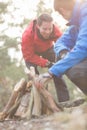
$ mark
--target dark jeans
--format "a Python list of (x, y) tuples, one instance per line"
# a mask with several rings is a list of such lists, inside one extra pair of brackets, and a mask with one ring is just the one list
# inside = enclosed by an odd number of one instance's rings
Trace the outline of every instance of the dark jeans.
[(80, 88), (83, 93), (87, 95), (87, 59), (84, 60), (80, 63), (70, 69), (66, 72), (67, 77), (78, 87)]
[[(61, 78), (55, 77), (53, 78), (55, 86), (55, 87), (57, 94), (57, 95), (59, 102), (63, 102), (69, 100), (69, 91), (68, 93), (67, 87), (62, 77)], [(47, 59), (52, 62), (55, 62), (55, 54), (53, 48), (54, 47), (51, 48), (43, 53), (39, 53), (38, 55), (42, 56), (42, 57)], [(39, 72), (37, 68), (37, 65), (33, 64), (29, 62), (25, 62), (27, 67), (30, 68), (30, 66), (34, 66), (36, 73), (37, 74), (39, 74)]]

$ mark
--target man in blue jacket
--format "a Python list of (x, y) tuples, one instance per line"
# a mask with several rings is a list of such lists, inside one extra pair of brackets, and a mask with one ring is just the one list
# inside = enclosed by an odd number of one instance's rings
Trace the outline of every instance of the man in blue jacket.
[(66, 25), (69, 25), (68, 29), (65, 31), (61, 38), (58, 39), (55, 45), (55, 48), (54, 48), (56, 55), (61, 57), (61, 60), (57, 62), (50, 68), (48, 72), (40, 75), (35, 81), (35, 85), (39, 88), (48, 80), (54, 76), (54, 77), (56, 76), (60, 78), (63, 74), (66, 74), (70, 80), (77, 85), (83, 92), (85, 94), (87, 94), (87, 0), (54, 0), (54, 9), (60, 13), (65, 19), (69, 21), (70, 22)]

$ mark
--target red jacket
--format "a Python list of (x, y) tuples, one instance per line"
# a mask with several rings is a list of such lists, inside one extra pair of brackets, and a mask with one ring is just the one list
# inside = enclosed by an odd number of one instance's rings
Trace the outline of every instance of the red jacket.
[(43, 52), (47, 50), (53, 46), (53, 42), (57, 40), (61, 35), (62, 34), (58, 27), (55, 25), (54, 26), (53, 31), (49, 39), (47, 40), (45, 40), (39, 37), (37, 33), (36, 19), (35, 21), (34, 19), (33, 23), (32, 21), (26, 30), (25, 30), (22, 36), (22, 50), (23, 56), (25, 61), (33, 63), (39, 66), (44, 67), (48, 60), (41, 57), (36, 54), (42, 52)]

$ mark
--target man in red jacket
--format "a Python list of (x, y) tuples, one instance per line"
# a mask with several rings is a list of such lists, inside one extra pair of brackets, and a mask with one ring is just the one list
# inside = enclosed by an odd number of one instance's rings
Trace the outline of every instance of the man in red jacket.
[[(54, 43), (62, 34), (62, 33), (59, 29), (53, 22), (53, 21), (52, 17), (48, 14), (41, 14), (37, 19), (32, 21), (29, 25), (27, 29), (24, 32), (22, 36), (22, 51), (25, 62), (28, 69), (31, 67), (29, 66), (34, 66), (36, 73), (39, 74), (39, 72), (37, 68), (37, 66), (44, 67), (48, 67), (48, 68), (52, 66), (52, 65), (55, 61), (55, 57), (56, 57), (53, 49)], [(55, 88), (56, 88), (57, 93), (59, 101), (59, 102), (63, 102), (69, 100), (69, 94), (65, 83), (63, 79), (61, 78), (54, 77)]]

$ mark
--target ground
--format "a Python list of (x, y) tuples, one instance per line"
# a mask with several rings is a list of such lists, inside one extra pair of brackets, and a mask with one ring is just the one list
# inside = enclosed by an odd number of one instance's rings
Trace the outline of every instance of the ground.
[(80, 105), (80, 106), (72, 108), (66, 108), (64, 111), (64, 112), (55, 113), (48, 116), (46, 115), (47, 116), (42, 116), (38, 118), (33, 118), (30, 120), (25, 119), (23, 120), (5, 120), (4, 122), (0, 122), (0, 130), (78, 130), (76, 129), (81, 130), (87, 130), (87, 105)]

